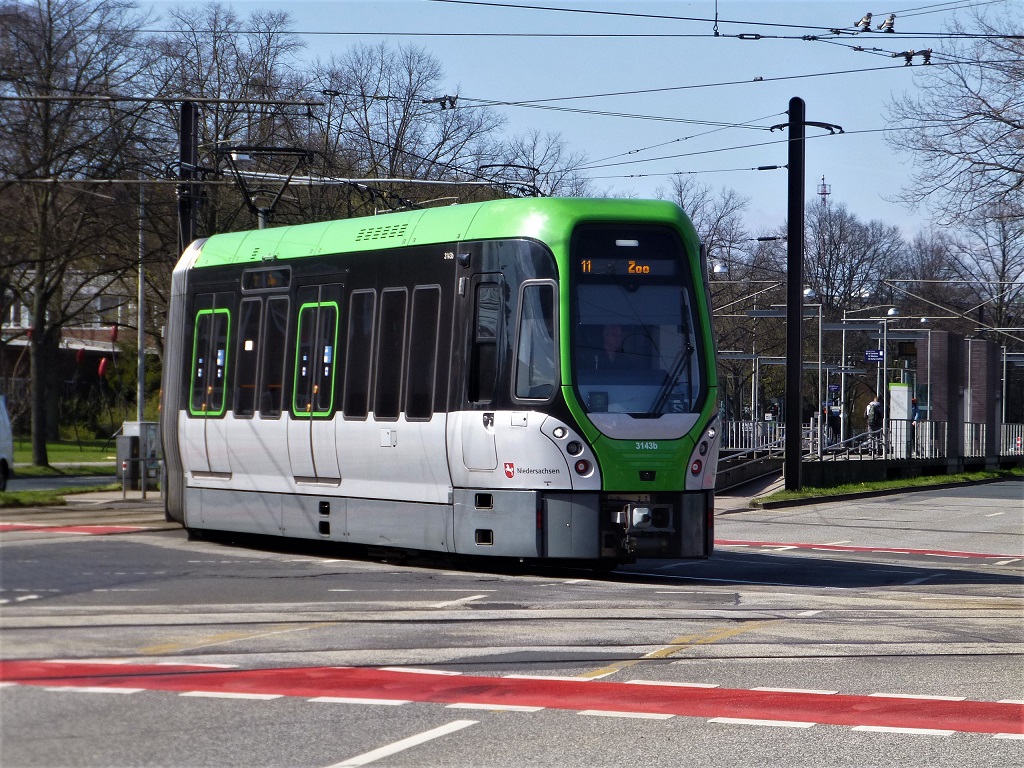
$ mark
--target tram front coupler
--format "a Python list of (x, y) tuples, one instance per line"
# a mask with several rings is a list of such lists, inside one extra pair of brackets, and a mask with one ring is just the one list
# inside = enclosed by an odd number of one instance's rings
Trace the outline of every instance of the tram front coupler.
[(612, 512), (612, 524), (622, 528), (621, 548), (629, 555), (653, 557), (664, 556), (671, 546), (672, 535), (675, 531), (672, 522), (672, 506), (667, 504), (653, 504), (646, 502), (626, 502), (623, 507)]

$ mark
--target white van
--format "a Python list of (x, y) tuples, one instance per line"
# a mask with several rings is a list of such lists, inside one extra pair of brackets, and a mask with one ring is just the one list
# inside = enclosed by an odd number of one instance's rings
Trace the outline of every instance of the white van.
[(12, 429), (6, 405), (6, 396), (0, 394), (0, 492), (6, 489), (8, 479), (12, 475), (14, 466)]

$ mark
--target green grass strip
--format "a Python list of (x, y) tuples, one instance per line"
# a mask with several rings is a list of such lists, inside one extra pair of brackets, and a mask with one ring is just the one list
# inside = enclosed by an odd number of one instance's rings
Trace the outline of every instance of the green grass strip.
[(997, 480), (1019, 479), (1024, 478), (1024, 467), (1005, 470), (981, 471), (952, 474), (920, 476), (912, 478), (854, 483), (825, 488), (805, 487), (800, 491), (780, 490), (768, 496), (761, 497), (757, 500), (763, 502), (787, 501), (811, 498), (820, 498), (868, 492), (921, 488), (939, 485)]
[(0, 508), (14, 508), (63, 506), (67, 504), (65, 497), (70, 495), (96, 492), (121, 490), (121, 485), (117, 483), (111, 484), (60, 489), (31, 491), (0, 492)]

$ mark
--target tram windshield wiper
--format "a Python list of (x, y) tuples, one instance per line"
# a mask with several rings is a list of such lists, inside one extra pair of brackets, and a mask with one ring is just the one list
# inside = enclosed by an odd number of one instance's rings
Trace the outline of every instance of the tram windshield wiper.
[(678, 352), (672, 366), (666, 373), (665, 379), (647, 414), (648, 418), (661, 416), (670, 397), (684, 371), (689, 372), (694, 348), (688, 340), (686, 345)]

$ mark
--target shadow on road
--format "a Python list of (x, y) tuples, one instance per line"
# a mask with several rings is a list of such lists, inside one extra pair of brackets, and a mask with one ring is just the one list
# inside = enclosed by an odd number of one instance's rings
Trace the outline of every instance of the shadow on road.
[(690, 583), (716, 585), (729, 583), (788, 587), (856, 589), (924, 585), (1001, 585), (1024, 586), (1024, 574), (994, 568), (993, 561), (967, 558), (953, 560), (935, 555), (880, 552), (810, 552), (803, 554), (772, 552), (719, 550), (708, 560), (645, 560), (623, 565), (601, 562), (522, 561), (512, 558), (490, 558), (383, 550), (361, 546), (236, 534), (220, 534), (207, 538), (227, 546), (332, 558), (343, 557), (372, 562), (383, 562), (427, 570), (441, 569), (494, 574), (639, 583), (669, 583), (684, 580)]

